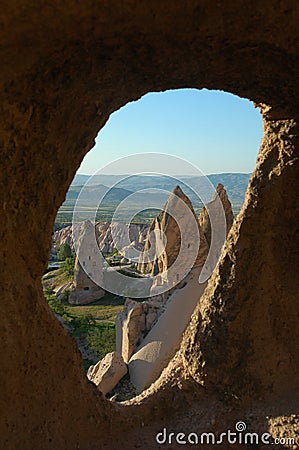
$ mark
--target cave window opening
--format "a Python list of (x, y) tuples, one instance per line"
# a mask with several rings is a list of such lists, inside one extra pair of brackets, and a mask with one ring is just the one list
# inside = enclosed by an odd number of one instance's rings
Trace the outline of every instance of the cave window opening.
[[(233, 217), (237, 216), (242, 206), (249, 178), (253, 169), (262, 134), (261, 117), (248, 101), (227, 93), (203, 90), (182, 89), (163, 93), (147, 94), (138, 101), (129, 104), (114, 113), (98, 136), (95, 147), (87, 154), (68, 191), (65, 204), (59, 210), (56, 219), (56, 225), (65, 228), (65, 233), (70, 239), (72, 227), (72, 212), (67, 201), (77, 195), (78, 187), (86, 183), (97, 165), (108, 164), (112, 160), (134, 153), (159, 151), (183, 158), (198, 166), (206, 174), (213, 185), (223, 184), (231, 201)], [(129, 289), (121, 295), (98, 288), (98, 298), (92, 289), (84, 284), (87, 275), (92, 280), (93, 273), (88, 271), (90, 256), (85, 253), (81, 271), (80, 265), (74, 270), (76, 255), (66, 274), (64, 265), (51, 280), (58, 283), (64, 282), (63, 288), (69, 303), (66, 307), (68, 313), (76, 311), (78, 315), (88, 314), (88, 323), (92, 358), (84, 361), (85, 369), (103, 359), (106, 353), (116, 350), (122, 354), (125, 364), (129, 367), (135, 351), (146, 339), (150, 339), (155, 326), (167, 311), (168, 306), (177, 293), (177, 289), (181, 289), (181, 295), (186, 297), (183, 287), (188, 287), (188, 279), (180, 283), (180, 274), (173, 274), (174, 286), (158, 299), (152, 295), (157, 304), (152, 304), (148, 295), (143, 298), (131, 299)], [(180, 167), (176, 167), (171, 180), (154, 178), (124, 179), (119, 183), (119, 178), (131, 172), (124, 160), (123, 172), (107, 174), (93, 186), (110, 188), (117, 182), (110, 201), (96, 211), (96, 219), (98, 224), (97, 237), (101, 242), (99, 249), (105, 258), (104, 274), (115, 268), (131, 277), (150, 277), (156, 275), (156, 285), (161, 287), (167, 278), (167, 258), (162, 251), (161, 258), (156, 258), (153, 264), (138, 265), (139, 259), (132, 261), (123, 256), (112, 241), (112, 234), (106, 230), (116, 205), (128, 193), (135, 193), (145, 187), (153, 186), (171, 191), (178, 183), (175, 178), (179, 174), (187, 187), (187, 195), (198, 219), (204, 206), (192, 192), (192, 181), (188, 173), (180, 173)], [(144, 202), (142, 211), (134, 217), (134, 229), (130, 230), (135, 247), (142, 250), (146, 242), (148, 229), (155, 219), (160, 228), (163, 223), (158, 211), (151, 208)], [(123, 343), (123, 336), (127, 336), (125, 328), (128, 318), (138, 317), (128, 313), (133, 306), (143, 318), (137, 326), (135, 341)], [(54, 232), (54, 245), (58, 248), (65, 236), (61, 233)], [(123, 386), (130, 382), (128, 374), (116, 394), (123, 400)], [(188, 256), (195, 244), (188, 235)], [(124, 347), (133, 349), (133, 353), (125, 354)], [(78, 292), (76, 302), (72, 303), (72, 294)], [(136, 392), (131, 385), (130, 395)], [(96, 262), (91, 261), (96, 273)], [(140, 167), (140, 171), (146, 171), (146, 167)], [(159, 175), (159, 163), (157, 163), (157, 172)], [(47, 285), (46, 277), (42, 282)], [(153, 245), (149, 242), (148, 249)]]

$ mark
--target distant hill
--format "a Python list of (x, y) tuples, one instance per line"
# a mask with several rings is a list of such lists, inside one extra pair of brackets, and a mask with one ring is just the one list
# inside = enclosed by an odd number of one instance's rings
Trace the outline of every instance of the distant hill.
[[(87, 187), (81, 192), (84, 194), (84, 198), (81, 193), (80, 201), (87, 205), (97, 205), (100, 199), (103, 198), (102, 203), (105, 204), (113, 204), (118, 203), (132, 193), (132, 192), (126, 189), (116, 187), (114, 188), (110, 188), (102, 184), (92, 185)], [(84, 185), (71, 185), (66, 195), (66, 199), (64, 203), (65, 206), (75, 203)]]
[(251, 174), (249, 173), (246, 174), (242, 173), (225, 173), (221, 174), (211, 174), (207, 176), (208, 178), (215, 187), (220, 183), (223, 184), (227, 192), (229, 199), (234, 207), (238, 207), (242, 205), (244, 201), (246, 191)]
[[(126, 175), (108, 175), (103, 174), (99, 175), (93, 176), (92, 184), (96, 185), (101, 184), (105, 185), (110, 187), (116, 183)], [(81, 186), (85, 184), (92, 176), (90, 175), (80, 174), (76, 174), (71, 184), (71, 186)]]
[[(117, 185), (110, 191), (105, 200), (105, 204), (121, 201), (131, 193), (150, 188), (162, 189), (171, 192), (176, 184), (180, 185), (185, 193), (189, 196), (191, 201), (197, 206), (200, 202), (197, 195), (191, 190), (195, 188), (200, 192), (206, 193), (202, 190), (203, 181), (201, 177), (182, 176), (176, 177), (148, 175), (135, 175), (131, 176), (125, 175), (99, 175), (94, 177), (92, 181), (95, 186), (91, 185), (88, 188), (92, 202), (97, 201), (104, 191), (115, 184)], [(218, 183), (222, 183), (227, 191), (230, 200), (234, 207), (238, 207), (243, 204), (245, 193), (251, 174), (237, 173), (225, 173), (221, 174), (211, 174), (207, 176), (215, 188)], [(66, 200), (69, 201), (76, 199), (79, 191), (85, 183), (89, 180), (90, 175), (76, 174), (68, 192)]]

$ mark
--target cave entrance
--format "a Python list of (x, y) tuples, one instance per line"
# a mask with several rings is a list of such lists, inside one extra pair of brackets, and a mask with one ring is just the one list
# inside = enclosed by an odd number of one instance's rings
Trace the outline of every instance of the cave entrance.
[[(23, 448), (117, 448), (120, 442), (124, 449), (156, 447), (155, 436), (165, 428), (186, 433), (229, 430), (235, 422), (245, 419), (248, 430), (268, 432), (274, 437), (295, 435), (293, 412), (298, 411), (298, 345), (298, 273), (298, 225), (294, 218), (298, 216), (298, 67), (296, 58), (298, 38), (298, 2), (282, 0), (251, 3), (231, 1), (107, 2), (25, 2), (10, 2), (1, 9), (1, 169), (0, 173), (1, 195), (1, 353), (1, 402), (4, 420), (0, 421), (2, 447)], [(182, 339), (180, 351), (172, 361), (169, 369), (149, 391), (128, 406), (114, 404), (105, 400), (84, 374), (79, 353), (64, 327), (55, 318), (45, 303), (41, 287), (41, 276), (47, 264), (56, 213), (85, 154), (93, 147), (95, 137), (113, 112), (148, 93), (186, 87), (220, 89), (254, 101), (262, 110), (264, 135), (244, 207), (234, 224), (220, 263), (192, 317)]]
[[(184, 89), (146, 95), (136, 102), (128, 104), (113, 114), (97, 137), (95, 146), (85, 157), (71, 184), (64, 203), (58, 211), (55, 223), (51, 256), (55, 260), (55, 251), (62, 261), (56, 272), (45, 275), (43, 279), (46, 297), (51, 307), (62, 319), (75, 338), (83, 357), (84, 366), (86, 370), (116, 348), (129, 368), (134, 366), (134, 354), (158, 340), (167, 343), (168, 360), (180, 344), (180, 337), (198, 300), (194, 299), (182, 323), (178, 323), (173, 319), (171, 327), (178, 328), (172, 339), (160, 333), (157, 325), (175, 295), (181, 297), (181, 305), (185, 296), (196, 295), (196, 289), (188, 290), (188, 280), (175, 273), (175, 288), (169, 287), (161, 296), (145, 293), (132, 300), (129, 290), (124, 290), (125, 282), (121, 287), (121, 291), (113, 292), (97, 288), (91, 280), (90, 266), (98, 266), (89, 253), (82, 256), (80, 274), (78, 267), (74, 269), (76, 257), (72, 234), (73, 228), (90, 219), (95, 221), (98, 247), (105, 259), (103, 270), (114, 268), (127, 277), (149, 276), (155, 264), (159, 286), (163, 277), (163, 259), (156, 258), (152, 265), (140, 263), (140, 256), (146, 244), (149, 229), (161, 210), (152, 206), (151, 196), (158, 193), (148, 189), (162, 189), (167, 192), (166, 202), (177, 184), (185, 193), (208, 241), (211, 237), (206, 217), (200, 218), (204, 205), (211, 200), (217, 185), (225, 186), (227, 197), (225, 208), (231, 208), (231, 217), (238, 215), (244, 201), (245, 193), (255, 161), (262, 135), (261, 116), (249, 101), (224, 92), (192, 89)], [(131, 259), (114, 240), (115, 236), (109, 227), (119, 203), (132, 194), (142, 196), (129, 231), (130, 245), (139, 253), (139, 257)], [(136, 369), (132, 369), (135, 386), (131, 383), (128, 373), (108, 395), (116, 395), (121, 401), (133, 395), (144, 388), (161, 372), (162, 368), (158, 365), (153, 374), (144, 374), (141, 367), (136, 380)], [(201, 169), (200, 177), (206, 173), (213, 192), (201, 199), (198, 179), (188, 166), (184, 166), (182, 157)], [(142, 160), (140, 153), (156, 152), (157, 173), (148, 173), (146, 158)], [(74, 209), (81, 191), (87, 182), (87, 194), (74, 221)], [(161, 153), (179, 157), (170, 160), (166, 173), (161, 172)], [(169, 246), (163, 258), (168, 258), (177, 242), (168, 235)], [(70, 300), (70, 291), (76, 289), (82, 293), (75, 303)], [(182, 316), (179, 305), (168, 316)], [(192, 246), (189, 235), (186, 247), (190, 252)], [(132, 159), (140, 159), (133, 171)], [(226, 223), (231, 226), (232, 220), (226, 215)], [(120, 160), (118, 164), (113, 165), (113, 159)], [(159, 334), (153, 331), (155, 326)]]

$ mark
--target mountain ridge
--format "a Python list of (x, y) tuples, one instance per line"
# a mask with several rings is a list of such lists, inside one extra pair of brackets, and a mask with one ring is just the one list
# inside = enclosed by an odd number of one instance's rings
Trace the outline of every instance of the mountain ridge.
[[(189, 175), (181, 176), (145, 175), (110, 175), (102, 174), (93, 176), (95, 183), (91, 182), (88, 186), (88, 190), (92, 191), (96, 185), (103, 185), (109, 191), (108, 200), (110, 196), (117, 200), (122, 200), (128, 195), (139, 190), (153, 188), (162, 189), (171, 192), (176, 184), (181, 184), (183, 189), (193, 202), (198, 202), (198, 197), (192, 189), (196, 189), (199, 193), (203, 181), (206, 177), (187, 176)], [(211, 174), (206, 176), (215, 188), (219, 183), (225, 186), (233, 206), (242, 206), (249, 179), (251, 175), (250, 173), (221, 173), (219, 174)], [(86, 182), (90, 180), (92, 176), (83, 174), (76, 174), (70, 186), (66, 199), (68, 200), (75, 196), (73, 191), (77, 191), (79, 186), (83, 186)], [(119, 194), (119, 199), (116, 194)], [(120, 191), (115, 190), (120, 189)]]

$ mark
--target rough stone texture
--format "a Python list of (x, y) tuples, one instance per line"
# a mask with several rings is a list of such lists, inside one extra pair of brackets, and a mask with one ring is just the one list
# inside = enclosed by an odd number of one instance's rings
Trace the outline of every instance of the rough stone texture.
[[(158, 284), (168, 283), (170, 288), (183, 278), (186, 268), (190, 270), (196, 260), (192, 261), (192, 253), (195, 247), (195, 255), (197, 255), (199, 243), (199, 231), (197, 218), (190, 200), (183, 192), (179, 186), (176, 186), (170, 195), (163, 209), (154, 221), (149, 230), (144, 249), (140, 256), (138, 268), (142, 273), (150, 273), (151, 276), (158, 276), (157, 280)], [(180, 261), (175, 270), (173, 270), (177, 261)]]
[(206, 283), (199, 285), (198, 278), (202, 267), (195, 267), (188, 276), (188, 280), (186, 284), (183, 288), (175, 290), (168, 300), (165, 310), (156, 323), (143, 340), (130, 359), (128, 364), (131, 382), (135, 387), (137, 392), (141, 392), (156, 380), (180, 346), (182, 335), (187, 326), (196, 305), (206, 286)]
[[(182, 345), (184, 352), (186, 367), (196, 380), (228, 395), (250, 395), (266, 397), (274, 392), (291, 392), (297, 382), (295, 361), (298, 356), (298, 329), (296, 322), (298, 315), (298, 304), (295, 300), (298, 287), (298, 279), (293, 272), (292, 265), (298, 263), (298, 225), (294, 224), (294, 218), (298, 212), (298, 199), (291, 194), (298, 190), (298, 158), (295, 152), (298, 142), (298, 130), (296, 120), (271, 120), (271, 116), (265, 115), (264, 122), (264, 136), (255, 173), (251, 179), (243, 209), (232, 229), (218, 268), (214, 273), (206, 291), (193, 316), (190, 327), (187, 331)], [(200, 327), (201, 333), (194, 334), (191, 330)], [(217, 325), (217, 333), (211, 331)], [(296, 345), (289, 345), (292, 340)]]
[[(1, 362), (0, 435), (1, 447), (9, 449), (114, 449), (121, 442), (125, 449), (155, 447), (154, 436), (164, 427), (188, 431), (226, 430), (242, 417), (255, 432), (270, 430), (274, 436), (294, 434), (294, 411), (298, 411), (298, 370), (298, 251), (298, 166), (298, 2), (294, 0), (223, 1), (213, 2), (202, 0), (181, 1), (121, 2), (116, 0), (97, 2), (93, 0), (39, 3), (29, 0), (2, 2), (0, 13), (0, 84), (1, 210), (0, 233)], [(68, 333), (49, 310), (42, 296), (41, 276), (47, 264), (55, 215), (64, 198), (68, 187), (85, 154), (94, 144), (94, 138), (113, 111), (149, 92), (183, 87), (220, 89), (254, 101), (264, 115), (264, 138), (242, 211), (231, 230), (222, 259), (184, 336), (181, 351), (150, 390), (126, 406), (118, 406), (102, 398), (85, 376), (78, 351)]]
[[(232, 206), (229, 200), (225, 189), (222, 184), (218, 184), (216, 188), (216, 192), (213, 200), (206, 205), (201, 211), (199, 217), (199, 223), (200, 227), (203, 232), (207, 242), (209, 246), (211, 242), (211, 224), (209, 214), (213, 214), (217, 221), (217, 206), (214, 206), (216, 202), (215, 201), (215, 197), (218, 196), (221, 201), (223, 208), (225, 216), (226, 222), (226, 233), (227, 235), (233, 223), (234, 216), (233, 215)], [(216, 209), (216, 211), (212, 210)]]
[(114, 352), (108, 354), (94, 366), (90, 366), (87, 373), (87, 378), (94, 383), (97, 387), (104, 395), (114, 389), (117, 384), (121, 379), (127, 372), (127, 367), (123, 360), (122, 356), (118, 352), (114, 351)]
[[(78, 234), (78, 246), (76, 246), (76, 257), (74, 269), (74, 273), (73, 290), (70, 292), (68, 300), (70, 304), (79, 305), (83, 305), (88, 304), (98, 299), (102, 298), (105, 294), (105, 290), (101, 288), (102, 274), (102, 267), (101, 262), (98, 257), (99, 251), (98, 247), (96, 244), (94, 235), (95, 231), (94, 226), (90, 221), (86, 221), (81, 224), (80, 234)], [(97, 280), (98, 284), (92, 280)]]
[[(211, 202), (207, 203), (205, 207), (201, 211), (199, 217), (199, 224), (201, 235), (204, 239), (201, 241), (200, 250), (202, 254), (200, 256), (201, 261), (205, 261), (208, 255), (209, 249), (212, 251), (211, 262), (214, 267), (219, 259), (223, 245), (223, 241), (231, 228), (234, 218), (231, 204), (229, 200), (225, 189), (222, 184), (217, 184), (216, 191), (214, 197)], [(211, 222), (213, 226), (213, 245), (211, 245), (212, 239), (212, 231)], [(223, 227), (225, 227), (224, 233), (221, 232)]]
[[(145, 242), (144, 249), (139, 258), (138, 269), (143, 273), (148, 273), (152, 276), (159, 275), (152, 288), (154, 294), (155, 287), (170, 281), (170, 288), (176, 284), (176, 278), (171, 282), (167, 271), (178, 258), (180, 251), (183, 251), (180, 256), (182, 259), (184, 267), (194, 267), (203, 266), (208, 256), (210, 248), (212, 254), (209, 264), (215, 266), (220, 256), (221, 250), (223, 246), (224, 240), (233, 223), (233, 216), (232, 207), (225, 190), (223, 184), (218, 184), (216, 190), (213, 200), (204, 207), (201, 212), (198, 221), (199, 228), (196, 231), (196, 235), (190, 224), (190, 218), (185, 213), (179, 223), (168, 213), (168, 210), (180, 217), (178, 213), (182, 205), (176, 202), (176, 196), (183, 201), (190, 211), (191, 215), (195, 217), (195, 213), (191, 202), (178, 185), (170, 196), (163, 210), (154, 221), (150, 228)], [(199, 243), (197, 256), (192, 265), (189, 262), (189, 255), (190, 247), (195, 245)], [(181, 233), (183, 232), (189, 237), (186, 245), (182, 245), (181, 240)], [(211, 248), (211, 219), (213, 226), (213, 245)], [(218, 232), (221, 228), (225, 228), (223, 235)]]
[(97, 233), (99, 249), (104, 253), (108, 254), (113, 252), (117, 248), (119, 252), (125, 256), (129, 251), (129, 246), (131, 245), (137, 248), (141, 246), (141, 248), (143, 247), (148, 227), (142, 224), (130, 224), (129, 229), (129, 238), (132, 243), (124, 247), (119, 239), (125, 234), (127, 233), (127, 227), (120, 223), (115, 221), (111, 222), (103, 223), (98, 223), (96, 227), (96, 233)]
[[(117, 222), (112, 224), (112, 226), (110, 222), (103, 222), (99, 223), (96, 223), (95, 229), (98, 245), (100, 250), (105, 254), (111, 253), (116, 249), (115, 245), (111, 231), (112, 227), (117, 227)], [(130, 226), (129, 233), (132, 244), (131, 245), (136, 248), (140, 251), (143, 248), (147, 233), (148, 229), (147, 225), (141, 224), (131, 224)], [(53, 235), (53, 240), (55, 243), (55, 248), (59, 248), (62, 244), (67, 243), (73, 248), (72, 230), (73, 226), (71, 225), (55, 231)], [(119, 248), (119, 250), (123, 252), (124, 256), (130, 249), (125, 247), (126, 248)], [(75, 225), (75, 226), (80, 228), (83, 224)]]
[(159, 296), (150, 298), (141, 303), (130, 299), (126, 299), (123, 310), (118, 313), (116, 317), (116, 349), (122, 356), (125, 362), (128, 363), (133, 353), (142, 342), (144, 338), (152, 328), (160, 316), (165, 311), (166, 305), (166, 301), (168, 297)]
[(140, 342), (143, 336), (143, 333), (145, 329), (145, 312), (142, 303), (129, 299), (127, 299), (125, 303), (124, 308), (116, 317), (116, 349), (122, 356), (125, 363), (127, 363), (136, 347)]

